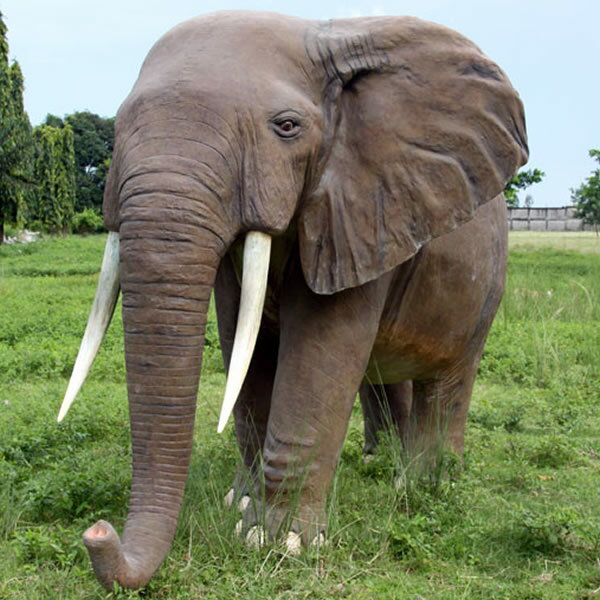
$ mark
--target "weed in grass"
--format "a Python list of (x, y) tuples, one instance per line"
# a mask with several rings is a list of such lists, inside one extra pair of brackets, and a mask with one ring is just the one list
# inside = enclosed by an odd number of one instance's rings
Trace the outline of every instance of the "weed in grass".
[(418, 514), (411, 518), (397, 520), (391, 524), (389, 532), (389, 546), (392, 556), (397, 559), (408, 561), (408, 565), (411, 570), (426, 567), (435, 554), (432, 545), (432, 536), (440, 531), (432, 531), (431, 522), (425, 515)]
[(84, 516), (92, 520), (111, 517), (121, 512), (128, 496), (130, 477), (130, 462), (126, 456), (119, 456), (103, 453), (102, 461), (93, 453), (82, 453), (73, 457), (60, 461), (45, 469), (43, 473), (28, 482), (21, 489), (21, 499), (25, 516), (35, 522), (59, 519), (67, 521)]
[(570, 442), (562, 436), (556, 434), (538, 441), (528, 451), (527, 459), (529, 463), (539, 468), (545, 468), (558, 469), (568, 465), (572, 465), (581, 461), (580, 457), (576, 450)]
[(17, 492), (12, 479), (4, 479), (2, 471), (0, 469), (0, 481), (4, 482), (0, 489), (0, 540), (7, 540), (11, 538), (18, 524), (21, 520), (23, 509), (20, 496)]
[(469, 422), (480, 426), (489, 431), (493, 431), (500, 428), (510, 433), (519, 432), (523, 430), (523, 412), (521, 407), (515, 404), (507, 406), (482, 406), (481, 404), (472, 409), (469, 414)]
[(397, 465), (397, 472), (394, 484), (400, 505), (407, 514), (415, 514), (419, 512), (428, 511), (432, 502), (442, 499), (446, 501), (451, 499), (452, 492), (461, 469), (461, 459), (453, 453), (440, 448), (432, 461), (428, 460), (427, 465), (422, 462), (422, 457), (419, 453), (403, 452)]
[(84, 551), (79, 540), (73, 537), (73, 530), (55, 523), (52, 527), (42, 526), (33, 526), (16, 529), (11, 542), (19, 561), (25, 565), (25, 571), (37, 569), (40, 564), (46, 564), (63, 569), (67, 569), (77, 561), (82, 561), (84, 557)]
[(576, 529), (581, 526), (581, 522), (575, 511), (569, 508), (563, 508), (555, 510), (540, 512), (529, 509), (522, 509), (518, 511), (515, 522), (515, 537), (523, 553), (537, 552), (547, 555), (554, 556), (562, 554), (577, 545), (579, 541), (575, 534)]

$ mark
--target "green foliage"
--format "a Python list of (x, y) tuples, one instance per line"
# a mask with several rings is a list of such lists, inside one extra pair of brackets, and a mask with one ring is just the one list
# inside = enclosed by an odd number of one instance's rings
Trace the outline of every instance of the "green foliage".
[(74, 215), (72, 221), (72, 226), (71, 228), (73, 233), (81, 234), (98, 233), (105, 231), (103, 218), (96, 212), (92, 209), (88, 208)]
[(516, 535), (522, 551), (526, 553), (537, 552), (548, 555), (555, 556), (565, 552), (577, 542), (573, 532), (580, 524), (580, 520), (571, 508), (566, 507), (550, 511), (539, 512), (523, 509), (517, 519), (517, 530)]
[(535, 443), (528, 453), (527, 460), (533, 465), (539, 468), (545, 468), (558, 469), (567, 465), (577, 463), (579, 458), (576, 450), (570, 442), (561, 435), (553, 435)]
[(42, 124), (34, 129), (35, 148), (34, 161), (34, 177), (37, 183), (35, 202), (29, 208), (28, 221), (43, 230), (53, 232), (65, 232), (69, 230), (73, 216), (73, 210), (75, 198), (75, 174), (73, 136), (71, 128), (67, 124), (63, 129)]
[[(572, 201), (576, 207), (576, 216), (583, 219), (584, 223), (594, 225), (597, 235), (600, 224), (600, 168), (596, 168), (581, 186), (575, 190), (572, 190)], [(600, 163), (600, 150), (593, 149), (589, 151), (589, 155)]]
[(477, 409), (470, 410), (469, 417), (469, 421), (476, 424), (489, 431), (494, 431), (498, 429), (503, 429), (508, 433), (518, 432), (523, 430), (523, 425), (522, 421), (523, 417), (522, 411), (520, 403), (515, 403), (511, 406), (502, 406), (488, 405), (480, 403)]
[(24, 528), (15, 532), (12, 545), (15, 550), (18, 560), (27, 566), (26, 570), (34, 571), (42, 564), (46, 564), (56, 568), (67, 569), (84, 553), (78, 540), (72, 538), (68, 529), (58, 524), (51, 528), (40, 526)]
[(429, 527), (431, 520), (421, 514), (417, 514), (411, 519), (399, 519), (391, 524), (389, 535), (389, 548), (391, 553), (394, 558), (405, 561), (410, 561), (412, 567), (414, 568), (421, 565), (432, 558), (433, 553), (432, 532)]
[(103, 193), (114, 144), (114, 118), (103, 118), (96, 114), (86, 111), (69, 114), (63, 120), (54, 115), (47, 115), (45, 123), (55, 127), (63, 127), (67, 123), (73, 131), (74, 137), (76, 191), (75, 210), (79, 212), (90, 209), (99, 214), (102, 208)]
[(541, 182), (545, 174), (544, 172), (539, 169), (536, 168), (525, 171), (521, 171), (509, 180), (504, 190), (505, 198), (508, 206), (513, 207), (518, 207), (519, 205), (518, 191), (523, 190), (532, 185)]
[(63, 459), (45, 469), (40, 475), (23, 486), (21, 499), (25, 507), (24, 517), (37, 521), (51, 521), (57, 519), (69, 520), (84, 516), (90, 519), (111, 518), (120, 512), (127, 499), (130, 479), (129, 472), (130, 462), (126, 456), (118, 457), (113, 451), (112, 455), (105, 453), (106, 460), (102, 461), (93, 453), (80, 455), (74, 460)]
[(0, 14), (0, 245), (4, 238), (4, 222), (14, 223), (22, 219), (26, 201), (27, 185), (31, 183), (32, 136), (30, 122), (23, 105), (23, 77), (20, 67), (16, 61), (9, 65), (8, 56), (8, 44), (6, 38), (7, 29)]

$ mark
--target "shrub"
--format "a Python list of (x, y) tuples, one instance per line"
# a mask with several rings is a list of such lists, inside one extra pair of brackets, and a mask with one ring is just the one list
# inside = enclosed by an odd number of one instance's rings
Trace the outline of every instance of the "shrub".
[(77, 213), (73, 216), (71, 224), (73, 232), (79, 234), (99, 233), (105, 231), (103, 218), (92, 209), (86, 209), (81, 212)]

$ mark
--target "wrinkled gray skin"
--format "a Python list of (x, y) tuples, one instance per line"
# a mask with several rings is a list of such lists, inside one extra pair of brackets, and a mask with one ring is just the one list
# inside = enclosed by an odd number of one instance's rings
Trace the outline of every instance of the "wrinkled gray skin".
[[(527, 155), (522, 105), (504, 74), (471, 43), (451, 30), (411, 18), (380, 18), (314, 22), (263, 13), (220, 13), (188, 21), (166, 34), (151, 50), (132, 91), (117, 114), (115, 151), (105, 195), (104, 211), (107, 227), (120, 235), (120, 271), (133, 454), (133, 478), (128, 519), (121, 540), (106, 521), (97, 524), (84, 535), (98, 579), (109, 589), (114, 580), (131, 589), (145, 585), (167, 554), (173, 538), (188, 470), (208, 302), (214, 288), (224, 357), (229, 361), (238, 305), (241, 240), (253, 229), (274, 236), (268, 295), (254, 358), (234, 413), (240, 451), (249, 469), (261, 458), (266, 513), (269, 536), (296, 530), (306, 544), (325, 528), (324, 503), (343, 442), (356, 393), (364, 378), (386, 385), (400, 436), (412, 429), (425, 448), (436, 442), (443, 421), (449, 446), (461, 453), (466, 416), (478, 360), (503, 289), (506, 255), (506, 214), (501, 191)], [(379, 425), (378, 408), (367, 388), (362, 388), (371, 445)], [(244, 512), (245, 531), (256, 522), (253, 510)], [(292, 489), (298, 490), (293, 508), (288, 498)]]

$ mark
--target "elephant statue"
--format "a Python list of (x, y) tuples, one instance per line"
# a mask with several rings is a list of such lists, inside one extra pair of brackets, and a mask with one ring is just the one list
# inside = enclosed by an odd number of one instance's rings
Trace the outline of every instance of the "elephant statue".
[(59, 418), (63, 418), (93, 361), (121, 291), (134, 472), (128, 514), (121, 539), (108, 522), (98, 522), (83, 534), (97, 578), (109, 590), (115, 581), (128, 588), (144, 587), (166, 556), (173, 540), (188, 472), (208, 304), (214, 290), (221, 346), (229, 377), (218, 429), (222, 431), (233, 410), (240, 453), (254, 480), (256, 501), (246, 505), (239, 531), (249, 540), (282, 539), (291, 553), (325, 535), (324, 505), (346, 433), (352, 406), (363, 381), (376, 383), (362, 388), (371, 447), (382, 422), (376, 390), (384, 391), (401, 438), (411, 429), (424, 447), (437, 442), (442, 422), (445, 444), (461, 453), (466, 417), (479, 358), (503, 291), (507, 250), (507, 219), (502, 190), (528, 155), (522, 103), (504, 73), (471, 42), (446, 27), (409, 17), (373, 17), (319, 22), (260, 12), (221, 12), (189, 20), (168, 32), (151, 50), (130, 93), (118, 111), (114, 154), (104, 194), (104, 219), (109, 232), (97, 294)]

